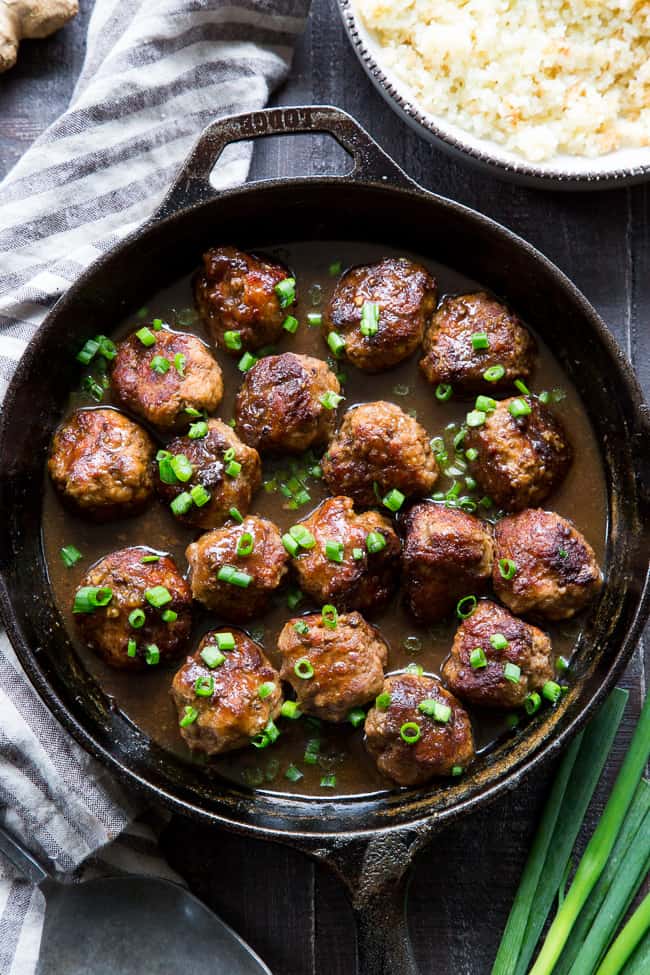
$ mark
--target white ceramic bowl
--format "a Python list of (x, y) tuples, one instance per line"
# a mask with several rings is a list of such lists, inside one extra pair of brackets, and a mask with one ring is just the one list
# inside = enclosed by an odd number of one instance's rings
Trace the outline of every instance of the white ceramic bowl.
[(337, 0), (347, 34), (360, 62), (379, 91), (396, 113), (406, 120), (419, 134), (441, 148), (503, 178), (540, 188), (574, 190), (588, 190), (605, 189), (643, 182), (650, 179), (650, 148), (625, 149), (594, 158), (561, 155), (545, 162), (533, 163), (505, 149), (496, 142), (477, 137), (440, 116), (433, 115), (419, 107), (414, 94), (385, 64), (381, 47), (366, 28), (356, 10), (356, 0)]

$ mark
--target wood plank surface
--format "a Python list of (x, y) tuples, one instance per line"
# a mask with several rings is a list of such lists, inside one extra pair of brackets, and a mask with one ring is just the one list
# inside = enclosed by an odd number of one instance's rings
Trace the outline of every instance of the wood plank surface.
[[(391, 112), (367, 79), (347, 43), (333, 0), (315, 0), (310, 21), (298, 48), (290, 80), (275, 99), (279, 104), (333, 103), (352, 113), (411, 176), (428, 188), (488, 214), (534, 243), (569, 275), (595, 305), (633, 361), (647, 395), (650, 390), (650, 191), (645, 187), (586, 195), (542, 192), (518, 187), (479, 173), (427, 145)], [(193, 889), (256, 948), (277, 975), (350, 975), (354, 970), (354, 938), (350, 911), (340, 885), (325, 871), (291, 849), (201, 828), (175, 817), (166, 833), (163, 845), (173, 865), (188, 878)], [(424, 973), (440, 975), (487, 975), (552, 774), (550, 767), (510, 795), (439, 836), (416, 862), (410, 894), (409, 917), (416, 954)], [(83, 59), (85, 30), (92, 3), (88, 0), (80, 17), (52, 40), (24, 44), (18, 69), (0, 78), (0, 177), (6, 172), (37, 135), (67, 104)], [(346, 158), (328, 139), (275, 139), (257, 147), (252, 176), (345, 172)], [(641, 645), (621, 682), (631, 690), (631, 699), (614, 755), (600, 785), (583, 839), (597, 819), (632, 731), (646, 684), (647, 653)]]

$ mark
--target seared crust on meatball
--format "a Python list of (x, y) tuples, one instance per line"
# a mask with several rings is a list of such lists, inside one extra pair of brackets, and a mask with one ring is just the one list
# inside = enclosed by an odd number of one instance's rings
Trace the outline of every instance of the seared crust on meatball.
[(303, 452), (310, 447), (326, 444), (333, 431), (336, 423), (336, 409), (322, 400), (328, 392), (337, 394), (341, 391), (338, 379), (323, 361), (310, 356), (286, 353), (263, 358), (247, 372), (236, 398), (235, 415), (237, 433), (245, 443), (263, 452)]
[[(473, 735), (468, 715), (454, 696), (444, 689), (438, 681), (426, 676), (405, 673), (386, 677), (382, 692), (390, 696), (388, 707), (372, 707), (365, 721), (366, 744), (380, 771), (402, 786), (411, 786), (423, 783), (434, 777), (449, 775), (456, 766), (465, 769), (474, 756)], [(435, 701), (452, 709), (447, 722), (437, 720), (418, 709), (422, 701)], [(404, 725), (413, 721), (421, 731), (419, 739), (411, 745), (402, 739), (400, 731)]]
[[(106, 556), (93, 566), (82, 581), (79, 588), (89, 587), (110, 588), (112, 595), (107, 605), (86, 613), (75, 613), (74, 618), (85, 643), (113, 667), (124, 669), (144, 669), (157, 663), (155, 653), (147, 655), (147, 648), (154, 647), (158, 651), (160, 665), (175, 658), (183, 651), (190, 632), (192, 620), (190, 590), (171, 557), (162, 554), (155, 562), (142, 562), (155, 554), (145, 547), (132, 547), (113, 552)], [(152, 605), (146, 594), (157, 587), (165, 589), (168, 597), (157, 606)], [(129, 654), (129, 640), (136, 643), (134, 655)], [(133, 611), (138, 611), (139, 620), (129, 618)], [(176, 615), (173, 619), (163, 620), (163, 614)], [(155, 591), (157, 596), (164, 596), (160, 589)]]
[(242, 251), (232, 246), (211, 248), (203, 256), (203, 269), (197, 273), (194, 282), (195, 303), (212, 341), (223, 350), (238, 354), (238, 349), (229, 349), (224, 338), (226, 331), (238, 331), (242, 349), (253, 350), (275, 343), (283, 334), (282, 324), (291, 310), (293, 302), (283, 306), (275, 288), (281, 281), (290, 277), (290, 272), (281, 264)]
[[(282, 656), (281, 677), (293, 687), (301, 711), (335, 723), (345, 721), (352, 708), (363, 706), (375, 698), (382, 688), (384, 677), (383, 670), (388, 660), (388, 647), (375, 628), (366, 622), (358, 612), (340, 615), (334, 628), (328, 627), (320, 614), (289, 620), (279, 635), (278, 648)], [(296, 664), (300, 668), (303, 661), (307, 661), (313, 670), (312, 676), (301, 677), (296, 672)]]
[[(481, 600), (469, 618), (463, 621), (457, 630), (450, 654), (442, 668), (442, 677), (449, 689), (460, 698), (474, 704), (492, 708), (511, 708), (521, 706), (529, 692), (540, 690), (553, 676), (552, 648), (550, 638), (539, 629), (526, 623), (495, 603), (487, 600)], [(485, 666), (472, 667), (470, 660), (472, 652), (481, 648), (487, 662)], [(519, 675), (513, 671), (509, 680), (503, 669), (508, 662), (521, 670)]]
[[(208, 609), (234, 622), (245, 621), (264, 613), (268, 608), (272, 594), (278, 589), (287, 573), (288, 555), (282, 543), (280, 532), (272, 522), (250, 515), (241, 524), (228, 526), (208, 532), (187, 547), (186, 557), (189, 564), (192, 595)], [(244, 574), (240, 579), (242, 585), (227, 580), (227, 567)], [(238, 547), (247, 549), (253, 546), (249, 555), (237, 555)]]
[[(424, 356), (420, 361), (420, 367), (431, 385), (448, 384), (468, 392), (480, 392), (511, 387), (515, 379), (527, 379), (531, 374), (537, 349), (536, 342), (514, 313), (485, 292), (445, 297), (433, 316), (425, 335), (423, 344)], [(473, 349), (472, 337), (478, 333), (484, 334), (489, 344), (486, 349)], [(495, 369), (493, 381), (485, 380), (484, 375), (488, 368)]]
[[(410, 355), (421, 343), (425, 327), (436, 305), (437, 289), (435, 280), (424, 267), (405, 258), (387, 258), (375, 264), (356, 267), (346, 272), (339, 280), (323, 317), (324, 336), (336, 331), (345, 341), (345, 354), (349, 361), (358, 368), (368, 372), (377, 372), (395, 365)], [(371, 335), (364, 335), (361, 330), (363, 307), (366, 302), (378, 305), (377, 331)]]
[[(532, 509), (502, 519), (495, 528), (495, 558), (493, 570), (493, 584), (496, 595), (516, 614), (528, 614), (550, 620), (568, 619), (583, 609), (600, 591), (603, 579), (594, 551), (581, 533), (567, 520), (554, 512)], [(511, 560), (515, 567), (512, 579), (503, 578), (511, 568), (502, 560)]]
[(79, 513), (99, 521), (122, 517), (141, 511), (153, 494), (151, 463), (155, 447), (149, 435), (138, 425), (115, 409), (80, 409), (62, 423), (55, 433), (52, 442), (48, 467), (51, 478), (61, 497)]
[[(221, 369), (205, 344), (194, 335), (164, 328), (151, 333), (155, 336), (155, 344), (146, 347), (134, 333), (118, 344), (118, 349), (111, 375), (112, 388), (116, 399), (126, 408), (162, 430), (178, 429), (190, 419), (187, 410), (214, 412), (222, 400), (223, 388)], [(168, 366), (166, 373), (157, 372), (151, 364), (156, 356), (167, 362)]]
[(469, 428), (464, 441), (465, 449), (472, 448), (478, 452), (477, 457), (470, 462), (470, 470), (482, 490), (493, 499), (497, 506), (508, 511), (516, 511), (542, 503), (564, 478), (570, 465), (572, 454), (564, 429), (552, 413), (534, 397), (526, 397), (523, 401), (532, 411), (527, 415), (515, 417), (510, 412), (511, 405), (522, 401), (521, 396), (500, 401), (494, 410), (487, 414), (483, 425)]
[[(233, 632), (235, 649), (218, 652), (217, 635), (232, 631), (216, 630), (205, 634), (195, 654), (189, 657), (175, 675), (170, 692), (178, 711), (179, 721), (186, 721), (178, 730), (189, 748), (211, 756), (247, 746), (255, 735), (262, 733), (269, 721), (277, 717), (282, 705), (282, 693), (279, 675), (258, 645), (241, 632)], [(207, 649), (206, 656), (210, 661), (210, 649), (218, 661), (223, 656), (223, 661), (211, 667), (200, 654)], [(267, 695), (260, 697), (261, 685), (273, 685)], [(190, 717), (197, 711), (195, 720), (187, 722), (188, 708)], [(197, 695), (197, 681), (201, 692)]]
[(493, 556), (493, 541), (490, 526), (471, 514), (429, 502), (422, 502), (412, 507), (405, 519), (405, 537), (402, 560), (405, 598), (410, 611), (421, 621), (427, 623), (437, 622), (452, 613), (459, 599), (467, 595), (483, 592), (490, 578)]
[[(201, 485), (209, 493), (209, 501), (199, 506), (194, 503), (186, 514), (177, 515), (178, 520), (205, 529), (219, 527), (231, 517), (230, 510), (235, 507), (243, 517), (247, 514), (253, 494), (260, 487), (262, 472), (261, 461), (256, 450), (242, 443), (230, 426), (217, 419), (209, 419), (207, 423), (207, 435), (193, 439), (186, 435), (172, 440), (165, 450), (173, 456), (184, 455), (192, 466), (192, 476), (185, 482), (166, 483), (160, 477), (160, 465), (156, 465), (156, 488), (161, 499), (169, 503), (179, 495)], [(233, 475), (227, 472), (229, 456), (241, 469)], [(168, 468), (164, 468), (165, 476), (169, 477)]]
[(361, 405), (348, 410), (322, 461), (323, 476), (332, 493), (350, 496), (360, 506), (373, 507), (392, 489), (397, 489), (407, 496), (426, 494), (431, 490), (438, 476), (438, 470), (426, 431), (418, 422), (394, 404), (383, 400)]
[[(320, 604), (330, 603), (341, 609), (356, 609), (369, 612), (380, 610), (396, 589), (399, 569), (400, 542), (389, 521), (376, 511), (355, 514), (351, 498), (339, 496), (325, 500), (301, 525), (311, 533), (315, 542), (311, 548), (302, 548), (293, 560), (293, 566), (301, 589)], [(327, 557), (327, 543), (340, 543), (340, 561)], [(385, 544), (381, 547), (381, 538)]]

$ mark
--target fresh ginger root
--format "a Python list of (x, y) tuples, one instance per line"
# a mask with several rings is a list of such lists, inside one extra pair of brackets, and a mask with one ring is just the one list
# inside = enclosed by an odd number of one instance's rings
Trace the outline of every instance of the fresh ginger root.
[(20, 39), (45, 38), (59, 29), (78, 13), (78, 0), (0, 0), (0, 74), (16, 64)]

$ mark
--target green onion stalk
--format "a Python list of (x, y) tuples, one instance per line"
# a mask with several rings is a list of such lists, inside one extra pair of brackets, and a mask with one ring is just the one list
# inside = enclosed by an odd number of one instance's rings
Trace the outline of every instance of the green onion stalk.
[[(630, 956), (646, 933), (650, 930), (650, 892), (629, 919), (609, 949), (602, 962), (596, 971), (595, 975), (618, 975)], [(642, 969), (638, 968), (640, 974)]]
[(637, 788), (650, 754), (650, 694), (646, 699), (629, 749), (600, 820), (579, 863), (571, 886), (550, 928), (530, 975), (547, 975), (551, 974), (581, 910), (604, 869)]

